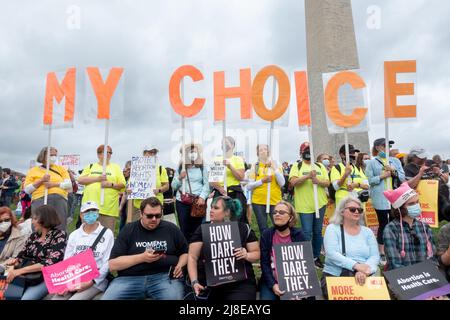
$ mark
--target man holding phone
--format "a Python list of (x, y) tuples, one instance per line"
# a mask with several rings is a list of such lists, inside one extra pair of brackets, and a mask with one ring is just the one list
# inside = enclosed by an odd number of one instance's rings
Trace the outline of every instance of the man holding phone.
[(170, 222), (162, 220), (163, 214), (163, 207), (160, 201), (154, 196), (143, 201), (140, 206), (140, 220), (126, 225), (119, 234), (112, 250), (109, 262), (110, 270), (118, 272), (118, 277), (114, 279), (103, 296), (101, 300), (144, 299), (148, 298), (158, 300), (181, 300), (184, 296), (184, 285), (183, 268), (187, 263), (188, 244), (186, 240), (178, 227)]

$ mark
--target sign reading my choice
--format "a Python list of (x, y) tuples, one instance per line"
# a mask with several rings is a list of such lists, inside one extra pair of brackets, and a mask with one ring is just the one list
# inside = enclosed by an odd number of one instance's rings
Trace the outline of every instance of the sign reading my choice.
[[(271, 65), (265, 67), (257, 73), (252, 81), (250, 68), (240, 69), (240, 85), (235, 87), (225, 87), (225, 71), (214, 72), (214, 121), (220, 121), (225, 120), (225, 101), (229, 98), (240, 98), (240, 119), (252, 119), (252, 107), (261, 119), (268, 121), (274, 121), (282, 117), (288, 108), (291, 96), (291, 88), (289, 78), (285, 72), (279, 66)], [(389, 61), (384, 64), (385, 76), (385, 118), (416, 118), (416, 105), (404, 106), (397, 104), (397, 96), (414, 95), (414, 83), (397, 83), (397, 75), (403, 73), (416, 73), (416, 61)], [(367, 113), (367, 107), (355, 107), (351, 114), (343, 114), (339, 109), (338, 96), (339, 88), (347, 84), (351, 85), (353, 89), (362, 89), (366, 87), (364, 80), (356, 73), (352, 71), (342, 71), (335, 74), (329, 81), (324, 91), (326, 112), (332, 121), (345, 129), (358, 125), (365, 117)], [(53, 124), (53, 102), (55, 98), (59, 104), (65, 97), (64, 121), (72, 121), (74, 116), (76, 88), (76, 68), (69, 68), (60, 84), (54, 72), (49, 73), (47, 77), (44, 112), (44, 124), (49, 125)], [(193, 65), (183, 65), (173, 73), (169, 83), (169, 97), (171, 105), (176, 113), (187, 118), (193, 117), (201, 111), (206, 102), (206, 98), (195, 98), (190, 105), (185, 105), (180, 90), (181, 81), (186, 77), (190, 77), (195, 83), (204, 79), (202, 72)], [(111, 68), (106, 81), (102, 80), (99, 69), (95, 67), (90, 67), (86, 70), (98, 101), (97, 119), (110, 119), (110, 103), (123, 72), (123, 68)], [(307, 76), (306, 71), (294, 71), (295, 93), (297, 101), (298, 121), (301, 126), (305, 116), (309, 116), (309, 108), (304, 97), (308, 95)], [(271, 110), (266, 108), (263, 97), (265, 83), (271, 77), (276, 78), (279, 95), (276, 103)]]

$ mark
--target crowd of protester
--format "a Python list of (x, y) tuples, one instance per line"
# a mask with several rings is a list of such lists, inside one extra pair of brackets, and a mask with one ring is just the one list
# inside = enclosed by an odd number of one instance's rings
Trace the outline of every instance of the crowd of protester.
[[(256, 149), (257, 161), (250, 165), (234, 153), (235, 140), (227, 136), (223, 142), (224, 156), (215, 158), (226, 166), (226, 183), (208, 183), (208, 166), (203, 162), (202, 145), (192, 143), (184, 146), (185, 164), (172, 169), (157, 165), (154, 196), (146, 199), (128, 199), (131, 162), (127, 162), (123, 169), (112, 161), (113, 147), (101, 145), (95, 151), (99, 161), (88, 165), (78, 172), (72, 172), (57, 164), (57, 148), (42, 148), (37, 157), (38, 165), (30, 169), (23, 179), (12, 175), (9, 168), (2, 168), (0, 220), (0, 273), (5, 275), (8, 282), (28, 274), (38, 274), (32, 281), (28, 280), (22, 300), (55, 299), (89, 300), (98, 297), (106, 300), (127, 299), (146, 299), (177, 300), (189, 297), (211, 301), (258, 299), (277, 300), (285, 293), (278, 286), (273, 245), (305, 241), (311, 241), (315, 266), (321, 270), (323, 294), (327, 297), (326, 282), (327, 277), (351, 276), (362, 286), (368, 277), (432, 259), (449, 275), (450, 255), (450, 224), (441, 228), (436, 242), (428, 225), (419, 219), (422, 211), (416, 189), (420, 180), (433, 179), (439, 181), (438, 209), (439, 221), (450, 220), (448, 159), (445, 163), (438, 154), (430, 159), (423, 148), (415, 147), (406, 155), (393, 148), (387, 155), (385, 138), (375, 139), (371, 154), (360, 152), (354, 145), (342, 146), (337, 150), (340, 160), (324, 153), (312, 160), (309, 142), (300, 143), (298, 161), (290, 165), (286, 161), (279, 165), (271, 157), (269, 145), (259, 144)], [(204, 242), (201, 225), (205, 223), (219, 223), (237, 220), (242, 247), (236, 249), (235, 258), (245, 262), (245, 280), (210, 287), (206, 285)], [(81, 283), (71, 291), (66, 290), (49, 296), (40, 268), (59, 262), (92, 248), (99, 272), (97, 279)], [(365, 203), (370, 199), (380, 224), (376, 235), (364, 224)], [(322, 230), (326, 207), (333, 203), (336, 209), (323, 237)], [(143, 157), (155, 157), (159, 149), (152, 147), (143, 149)], [(79, 213), (75, 231), (69, 234), (68, 226), (75, 217), (78, 207)], [(20, 211), (11, 211), (13, 205), (20, 206)], [(251, 228), (253, 216), (257, 230)], [(350, 157), (346, 161), (346, 149)]]

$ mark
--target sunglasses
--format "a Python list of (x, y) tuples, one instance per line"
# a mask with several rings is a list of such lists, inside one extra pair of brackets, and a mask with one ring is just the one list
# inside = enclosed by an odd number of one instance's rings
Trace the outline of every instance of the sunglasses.
[(357, 213), (362, 214), (364, 210), (363, 208), (355, 207), (348, 207), (344, 209), (348, 209), (351, 213), (354, 213), (359, 212)]
[(274, 210), (273, 215), (279, 215), (283, 216), (287, 214), (288, 214), (290, 213), (282, 210)]
[(153, 218), (160, 219), (161, 219), (162, 215), (162, 213), (158, 214), (143, 214), (145, 215), (147, 219), (152, 220)]
[(9, 222), (11, 222), (11, 219), (3, 219), (5, 220), (0, 220), (0, 223)]

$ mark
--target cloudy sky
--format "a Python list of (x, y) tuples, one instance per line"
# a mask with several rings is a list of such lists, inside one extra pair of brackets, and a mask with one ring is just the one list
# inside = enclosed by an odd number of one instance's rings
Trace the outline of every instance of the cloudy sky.
[[(146, 146), (159, 146), (160, 160), (165, 166), (173, 166), (175, 145), (179, 142), (179, 122), (174, 122), (168, 98), (168, 79), (175, 68), (185, 64), (195, 64), (205, 73), (205, 83), (195, 89), (187, 82), (186, 89), (192, 95), (201, 88), (207, 100), (206, 109), (212, 109), (211, 86), (212, 71), (223, 70), (231, 73), (248, 66), (257, 71), (260, 67), (271, 64), (302, 70), (306, 68), (305, 22), (303, 0), (264, 0), (232, 1), (228, 0), (150, 1), (113, 0), (109, 1), (38, 1), (16, 1), (3, 1), (0, 13), (0, 102), (2, 125), (2, 134), (0, 140), (0, 164), (26, 173), (30, 162), (47, 142), (47, 134), (42, 124), (46, 74), (51, 71), (63, 71), (75, 65), (81, 77), (87, 65), (108, 68), (117, 66), (126, 68), (123, 89), (124, 111), (120, 120), (112, 120), (110, 127), (110, 144), (114, 149), (113, 160), (122, 166), (132, 155), (136, 155)], [(383, 60), (417, 59), (418, 63), (418, 121), (396, 122), (391, 125), (391, 137), (397, 142), (395, 146), (405, 152), (414, 145), (423, 145), (431, 154), (438, 153), (450, 159), (450, 121), (447, 116), (450, 105), (447, 93), (450, 86), (450, 33), (448, 29), (450, 2), (442, 0), (353, 0), (353, 13), (360, 64), (372, 89), (378, 86)], [(53, 130), (52, 143), (59, 150), (59, 154), (80, 154), (82, 166), (96, 161), (95, 148), (104, 141), (104, 123), (85, 124), (77, 111), (75, 127)], [(306, 139), (306, 134), (295, 127), (295, 113), (291, 113), (290, 127), (279, 130), (274, 139), (279, 141), (280, 159), (295, 161), (299, 143)], [(199, 136), (220, 135), (220, 127), (213, 127), (211, 115), (207, 114), (198, 124), (187, 123), (191, 133), (196, 125)], [(384, 135), (384, 127), (374, 116), (369, 133), (370, 141)], [(84, 94), (82, 85), (77, 97), (81, 109)], [(263, 126), (259, 125), (255, 128), (264, 133)]]

